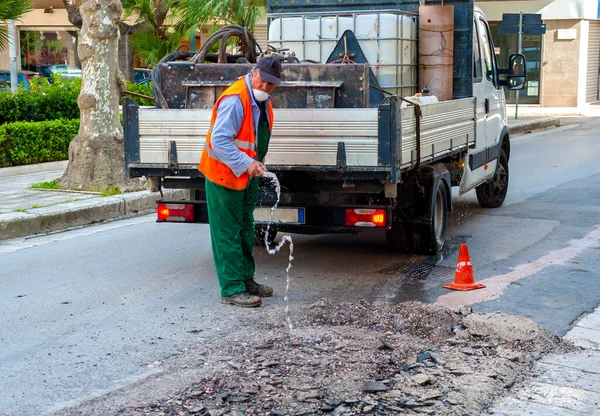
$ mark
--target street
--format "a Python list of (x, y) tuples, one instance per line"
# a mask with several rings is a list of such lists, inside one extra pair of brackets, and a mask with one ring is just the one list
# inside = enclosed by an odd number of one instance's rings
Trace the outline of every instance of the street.
[[(569, 118), (557, 129), (512, 138), (511, 144), (509, 192), (504, 206), (495, 210), (479, 208), (474, 191), (455, 200), (446, 247), (440, 256), (431, 257), (392, 253), (387, 249), (384, 234), (371, 231), (356, 235), (294, 236), (294, 259), (289, 289), (286, 293), (287, 247), (273, 257), (263, 248), (256, 248), (257, 281), (274, 286), (275, 296), (265, 300), (262, 308), (285, 324), (287, 318), (294, 324), (293, 306), (287, 316), (285, 295), (290, 305), (311, 304), (322, 298), (338, 301), (365, 301), (385, 305), (416, 300), (448, 306), (473, 305), (474, 311), (506, 313), (530, 318), (556, 335), (563, 335), (582, 313), (591, 311), (599, 304), (600, 282), (600, 118)], [(192, 349), (206, 340), (235, 330), (240, 318), (256, 312), (220, 305), (207, 225), (157, 224), (153, 215), (27, 239), (0, 242), (0, 415), (49, 414), (132, 384), (159, 372), (161, 362)], [(467, 242), (477, 281), (486, 281), (488, 289), (456, 294), (441, 287), (453, 280), (459, 243)], [(182, 375), (169, 388), (174, 390), (190, 381)]]

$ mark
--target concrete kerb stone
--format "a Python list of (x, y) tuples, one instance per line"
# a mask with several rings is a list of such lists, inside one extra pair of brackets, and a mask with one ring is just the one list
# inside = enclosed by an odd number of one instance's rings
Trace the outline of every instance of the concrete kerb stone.
[(538, 118), (531, 120), (526, 120), (522, 121), (516, 120), (509, 122), (509, 133), (511, 136), (524, 134), (539, 130), (560, 126), (560, 118), (556, 117), (547, 117), (543, 118)]
[(35, 164), (2, 168), (0, 168), (0, 178), (27, 174), (38, 173), (43, 172), (63, 170), (67, 169), (68, 161), (57, 161), (55, 162), (50, 162)]
[[(101, 197), (89, 199), (35, 209), (35, 213), (29, 212), (23, 213), (19, 212), (4, 214), (0, 219), (0, 240), (4, 240), (54, 232), (112, 220), (128, 218), (154, 212), (156, 205), (156, 200), (160, 199), (160, 194), (147, 191), (142, 191), (107, 197)], [(163, 190), (164, 198), (176, 200), (185, 198), (187, 192), (183, 190)]]

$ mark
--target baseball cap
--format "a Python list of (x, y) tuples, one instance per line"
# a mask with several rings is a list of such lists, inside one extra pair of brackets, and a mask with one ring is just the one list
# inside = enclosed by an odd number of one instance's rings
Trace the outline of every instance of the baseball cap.
[(259, 59), (256, 66), (260, 71), (260, 76), (262, 80), (279, 86), (281, 82), (281, 64), (278, 58), (273, 56), (266, 56)]

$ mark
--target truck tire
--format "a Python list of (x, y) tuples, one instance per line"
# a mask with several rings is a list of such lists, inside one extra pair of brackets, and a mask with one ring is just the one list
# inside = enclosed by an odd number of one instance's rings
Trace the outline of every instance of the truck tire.
[[(264, 242), (266, 227), (256, 227), (254, 235), (254, 246), (260, 247), (265, 245), (265, 240)], [(278, 232), (276, 228), (272, 224), (269, 228), (268, 240), (270, 246), (274, 241)]]
[(434, 189), (432, 189), (430, 210), (431, 218), (428, 224), (412, 223), (412, 241), (414, 250), (422, 254), (437, 254), (444, 248), (447, 227), (448, 209), (448, 192), (446, 187), (444, 181), (440, 180), (434, 183)]
[(495, 174), (491, 181), (480, 185), (476, 187), (476, 193), (478, 201), (481, 207), (488, 208), (497, 208), (503, 205), (507, 193), (509, 180), (509, 174), (508, 159), (504, 150), (501, 150), (500, 157), (499, 157)]

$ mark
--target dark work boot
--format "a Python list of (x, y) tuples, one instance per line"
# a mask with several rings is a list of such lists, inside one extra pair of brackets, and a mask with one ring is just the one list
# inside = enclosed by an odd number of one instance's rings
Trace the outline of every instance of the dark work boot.
[(246, 282), (246, 289), (247, 293), (260, 297), (271, 297), (273, 293), (273, 289), (268, 286), (259, 284), (253, 279)]
[(250, 294), (246, 291), (243, 291), (227, 297), (223, 296), (221, 298), (221, 303), (226, 304), (242, 307), (248, 307), (248, 308), (261, 306), (262, 302), (260, 298), (257, 296)]

